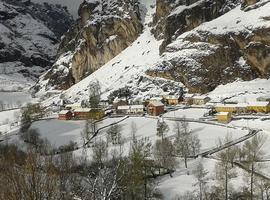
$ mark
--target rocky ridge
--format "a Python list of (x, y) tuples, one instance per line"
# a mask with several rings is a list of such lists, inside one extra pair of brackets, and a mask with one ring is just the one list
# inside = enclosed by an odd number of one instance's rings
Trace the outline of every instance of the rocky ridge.
[[(155, 70), (149, 71), (148, 75), (161, 77), (184, 83), (189, 88), (191, 92), (200, 92), (205, 93), (211, 91), (219, 85), (228, 83), (239, 79), (244, 80), (252, 80), (256, 78), (268, 78), (270, 70), (269, 49), (270, 42), (269, 37), (269, 15), (267, 11), (270, 5), (269, 1), (246, 1), (241, 6), (236, 2), (236, 8), (214, 20), (205, 23), (190, 31), (183, 33), (178, 36), (177, 31), (173, 36), (168, 38), (165, 33), (165, 45), (172, 37), (173, 41), (165, 47), (164, 52), (161, 56), (161, 60)], [(175, 15), (185, 15), (185, 9), (183, 9)], [(198, 4), (194, 4), (186, 9), (194, 9)], [(171, 27), (171, 22), (166, 25)], [(168, 17), (172, 19), (177, 17)]]
[(35, 80), (50, 67), (55, 60), (56, 52), (61, 36), (69, 27), (73, 23), (73, 19), (67, 11), (67, 10), (59, 5), (41, 4), (35, 4), (28, 0), (0, 0), (0, 70), (1, 74), (0, 81), (1, 88), (9, 84), (8, 82), (12, 79), (20, 81), (26, 79), (30, 82)]
[(138, 0), (111, 0), (107, 1), (101, 0), (85, 0), (81, 5), (79, 9), (79, 15), (80, 17), (75, 24), (65, 35), (61, 42), (58, 53), (61, 58), (54, 65), (50, 71), (42, 79), (48, 81), (48, 87), (57, 85), (56, 89), (66, 89), (78, 82), (98, 69), (117, 55), (130, 45), (138, 36), (142, 30), (141, 18), (139, 8)]

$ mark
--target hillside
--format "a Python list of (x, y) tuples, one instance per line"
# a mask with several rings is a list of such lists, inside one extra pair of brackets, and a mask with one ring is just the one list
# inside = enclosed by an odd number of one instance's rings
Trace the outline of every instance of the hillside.
[[(247, 80), (252, 80), (255, 78), (268, 78), (270, 66), (269, 53), (269, 46), (270, 42), (268, 34), (270, 26), (269, 17), (270, 1), (261, 1), (256, 4), (243, 8), (244, 4), (238, 6), (227, 13), (211, 21), (202, 24), (196, 28), (186, 32), (177, 37), (173, 36), (177, 38), (165, 48), (164, 52), (161, 56), (161, 60), (154, 71), (148, 72), (151, 75), (164, 77), (184, 83), (192, 92), (207, 92), (215, 89), (218, 85), (232, 82), (238, 79)], [(186, 8), (179, 7), (174, 10), (171, 17), (181, 15), (196, 5), (192, 5)]]
[[(269, 72), (269, 39), (267, 35), (269, 27), (269, 11), (270, 2), (265, 0), (254, 2), (246, 1), (242, 3), (236, 0), (212, 1), (190, 1), (189, 4), (182, 1), (147, 1), (135, 1), (135, 4), (127, 3), (124, 10), (113, 6), (109, 6), (102, 1), (85, 1), (78, 12), (82, 14), (74, 27), (66, 34), (61, 43), (59, 51), (61, 55), (50, 71), (43, 76), (35, 87), (40, 96), (51, 90), (68, 89), (66, 93), (69, 98), (77, 100), (86, 98), (88, 91), (88, 85), (92, 82), (98, 80), (101, 85), (104, 99), (113, 91), (126, 86), (132, 90), (134, 99), (164, 93), (179, 93), (186, 89), (190, 92), (197, 92), (206, 93), (215, 89), (218, 85), (230, 83), (239, 80), (248, 81), (258, 78), (268, 78)], [(123, 23), (127, 25), (124, 30), (134, 30), (131, 34), (121, 30), (116, 33), (113, 27), (122, 26)], [(136, 16), (130, 14), (130, 10), (136, 4)], [(118, 5), (119, 1), (110, 1), (110, 5)], [(103, 24), (96, 35), (98, 24)], [(126, 20), (133, 20), (131, 24)], [(123, 34), (129, 36), (123, 38)]]
[(18, 1), (12, 0), (1, 0), (0, 3), (0, 89), (9, 90), (17, 89), (31, 86), (38, 78), (43, 73), (50, 67), (55, 60), (58, 44), (63, 33), (67, 31), (73, 20), (67, 10), (60, 6), (45, 4), (41, 5), (22, 0)]

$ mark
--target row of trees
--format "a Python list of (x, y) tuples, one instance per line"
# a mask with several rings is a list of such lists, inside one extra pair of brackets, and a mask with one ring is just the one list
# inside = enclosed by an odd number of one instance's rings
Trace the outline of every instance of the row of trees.
[(104, 141), (100, 140), (93, 143), (91, 161), (89, 161), (84, 149), (81, 156), (74, 158), (72, 152), (51, 156), (43, 156), (45, 152), (51, 152), (51, 147), (48, 141), (41, 139), (38, 135), (31, 133), (37, 131), (29, 129), (27, 134), (24, 134), (23, 139), (29, 140), (39, 145), (34, 145), (31, 143), (26, 143), (21, 149), (16, 145), (0, 145), (0, 199), (14, 199), (30, 200), (45, 199), (50, 200), (75, 199), (89, 200), (94, 199), (98, 200), (121, 199), (129, 199), (133, 200), (142, 199), (151, 199), (155, 194), (153, 188), (151, 161), (149, 161), (151, 146), (147, 139), (138, 140), (133, 137), (128, 155), (123, 156), (121, 152), (116, 149), (109, 154), (108, 146)]
[[(204, 169), (203, 165), (200, 162), (193, 172), (193, 174), (197, 181), (196, 185), (199, 187), (198, 193), (188, 193), (178, 198), (181, 199), (189, 200), (206, 199), (224, 200), (235, 199), (250, 199), (248, 200), (257, 199), (262, 199), (260, 200), (270, 199), (270, 182), (268, 178), (256, 173), (260, 170), (262, 166), (260, 163), (263, 157), (264, 153), (262, 150), (262, 146), (265, 140), (265, 137), (261, 135), (256, 135), (251, 139), (247, 141), (241, 146), (233, 146), (229, 147), (222, 151), (217, 154), (216, 176), (215, 178), (218, 184), (209, 187), (207, 183), (208, 181), (207, 175), (208, 171)], [(235, 167), (236, 163), (238, 167), (242, 167), (244, 172), (244, 184), (239, 185), (239, 189), (235, 190), (231, 187), (230, 182), (232, 178), (237, 178), (239, 171), (237, 171)], [(224, 140), (219, 142), (221, 145), (232, 141), (231, 135), (228, 135)]]

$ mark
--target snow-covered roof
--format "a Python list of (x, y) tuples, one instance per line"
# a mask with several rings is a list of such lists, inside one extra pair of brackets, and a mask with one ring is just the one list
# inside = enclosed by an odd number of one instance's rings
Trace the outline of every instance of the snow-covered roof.
[(207, 96), (194, 96), (193, 99), (198, 100), (205, 100), (205, 99), (210, 97)]
[(194, 95), (195, 94), (185, 94), (185, 98), (192, 98)]
[(126, 106), (118, 106), (117, 109), (120, 110), (126, 110), (130, 109), (130, 106), (128, 105), (124, 105)]
[(153, 97), (149, 100), (152, 101), (160, 101), (164, 98), (160, 97)]
[(270, 104), (267, 100), (266, 102), (251, 102), (247, 105), (250, 106), (268, 106)]
[(152, 105), (156, 107), (163, 106), (165, 105), (161, 102), (159, 101), (155, 101), (157, 102), (152, 102), (148, 104), (151, 105)]
[(68, 104), (64, 106), (66, 107), (81, 107), (81, 103), (74, 103), (72, 104)]
[(142, 105), (131, 105), (130, 108), (133, 109), (143, 109), (145, 107)]
[(219, 103), (221, 104), (216, 104), (215, 107), (231, 107), (229, 108), (233, 107), (237, 107), (237, 104), (223, 104)]
[(142, 105), (127, 105), (123, 106), (118, 106), (117, 110), (118, 108), (118, 110), (122, 110), (137, 109), (142, 109), (145, 107)]
[(90, 112), (91, 110), (91, 108), (78, 108), (73, 111), (75, 112)]
[(69, 110), (61, 110), (59, 113), (59, 115), (64, 115), (70, 112)]
[(248, 106), (248, 103), (239, 103), (235, 105), (237, 106), (235, 107), (240, 108), (244, 108)]
[(229, 112), (221, 112), (217, 113), (217, 116), (226, 116), (230, 114)]
[(169, 99), (179, 99), (180, 96), (176, 95), (168, 95), (164, 97), (168, 100)]

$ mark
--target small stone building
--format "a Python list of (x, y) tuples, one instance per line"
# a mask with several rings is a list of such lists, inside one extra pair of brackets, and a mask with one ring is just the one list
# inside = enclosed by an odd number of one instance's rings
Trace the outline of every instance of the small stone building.
[(158, 116), (164, 113), (165, 107), (164, 109), (164, 104), (161, 102), (150, 102), (147, 107), (147, 111), (149, 115), (156, 116)]

